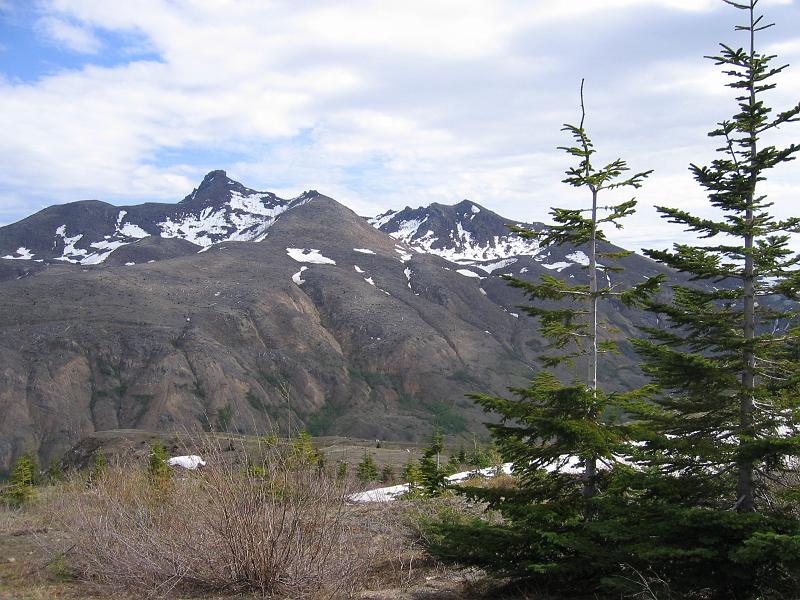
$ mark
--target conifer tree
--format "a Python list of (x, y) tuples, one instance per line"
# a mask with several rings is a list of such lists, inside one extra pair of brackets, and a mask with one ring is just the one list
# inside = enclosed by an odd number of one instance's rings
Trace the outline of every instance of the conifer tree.
[(377, 480), (379, 476), (379, 472), (376, 463), (375, 463), (371, 453), (369, 453), (365, 450), (363, 460), (356, 466), (356, 475), (359, 480), (365, 483)]
[(147, 470), (148, 478), (155, 487), (162, 488), (169, 484), (170, 476), (170, 470), (167, 464), (167, 452), (165, 446), (160, 442), (156, 442), (151, 448), (151, 450), (148, 461), (148, 468)]
[(14, 467), (12, 471), (11, 484), (3, 494), (4, 500), (13, 506), (20, 506), (30, 500), (34, 495), (34, 487), (38, 470), (37, 463), (33, 455), (29, 453), (25, 453), (16, 460)]
[(541, 333), (550, 340), (551, 353), (539, 357), (545, 369), (561, 366), (574, 367), (580, 358), (587, 368), (585, 377), (577, 376), (567, 385), (550, 371), (542, 370), (535, 375), (529, 387), (512, 389), (515, 399), (500, 398), (482, 394), (471, 396), (488, 412), (495, 412), (502, 417), (501, 423), (488, 426), (504, 458), (513, 462), (515, 470), (527, 485), (542, 485), (541, 469), (551, 470), (555, 475), (541, 491), (544, 498), (549, 498), (554, 492), (550, 485), (562, 490), (569, 488), (574, 478), (569, 472), (580, 462), (582, 473), (582, 495), (589, 499), (598, 492), (598, 462), (612, 463), (623, 439), (617, 417), (620, 413), (620, 396), (607, 394), (599, 387), (597, 375), (600, 355), (617, 351), (615, 342), (607, 336), (602, 340), (598, 306), (601, 301), (617, 299), (629, 304), (640, 302), (658, 287), (663, 277), (654, 277), (631, 289), (621, 289), (609, 282), (600, 286), (599, 274), (622, 270), (611, 263), (631, 253), (601, 245), (607, 240), (601, 227), (608, 224), (621, 229), (620, 220), (634, 212), (636, 201), (632, 199), (610, 205), (600, 205), (600, 193), (622, 188), (639, 188), (652, 171), (630, 173), (626, 161), (617, 159), (599, 168), (592, 162), (596, 151), (585, 129), (585, 109), (581, 82), (581, 119), (579, 125), (565, 124), (562, 130), (572, 135), (575, 145), (560, 148), (579, 161), (568, 169), (563, 183), (586, 190), (588, 199), (586, 209), (553, 208), (551, 212), (555, 223), (539, 232), (512, 226), (521, 236), (538, 240), (541, 247), (568, 245), (584, 249), (588, 259), (586, 283), (575, 283), (546, 274), (536, 282), (505, 276), (510, 285), (523, 291), (532, 304), (520, 308), (539, 320)]
[(720, 54), (708, 57), (731, 79), (727, 86), (736, 91), (739, 111), (708, 134), (719, 142), (718, 155), (708, 166), (690, 165), (691, 174), (706, 192), (717, 218), (703, 218), (677, 208), (657, 207), (662, 217), (710, 242), (701, 245), (675, 244), (672, 250), (646, 250), (648, 256), (689, 275), (690, 283), (675, 286), (672, 301), (650, 302), (649, 309), (665, 318), (668, 328), (646, 328), (649, 339), (636, 341), (647, 372), (664, 390), (654, 400), (656, 409), (642, 416), (652, 431), (641, 460), (663, 474), (680, 475), (684, 486), (684, 500), (749, 513), (770, 507), (769, 489), (786, 464), (786, 458), (800, 450), (797, 426), (800, 406), (798, 356), (796, 351), (800, 342), (795, 304), (800, 297), (799, 257), (789, 249), (790, 234), (800, 232), (800, 218), (777, 219), (770, 211), (772, 204), (762, 190), (768, 171), (793, 159), (800, 148), (796, 143), (779, 149), (763, 141), (780, 126), (800, 119), (800, 105), (776, 114), (765, 104), (764, 95), (776, 86), (775, 79), (787, 66), (772, 66), (775, 57), (757, 51), (756, 36), (770, 26), (754, 11), (758, 0), (725, 2), (746, 15), (747, 23), (735, 28), (747, 34), (747, 48), (737, 48), (722, 44)]
[(444, 489), (446, 484), (445, 471), (441, 465), (441, 454), (444, 449), (444, 437), (441, 429), (437, 427), (433, 431), (430, 444), (424, 452), (419, 464), (421, 490), (424, 495), (431, 497), (439, 495)]
[(412, 489), (420, 483), (422, 477), (419, 465), (417, 461), (410, 459), (404, 467), (401, 473), (402, 479), (405, 482), (409, 484), (410, 491)]
[(380, 478), (382, 483), (389, 484), (393, 483), (395, 479), (395, 473), (393, 467), (390, 465), (386, 465), (382, 468)]
[[(518, 489), (496, 489), (465, 486), (459, 489), (468, 496), (485, 501), (504, 516), (504, 523), (496, 524), (479, 519), (429, 524), (429, 550), (441, 559), (479, 566), (492, 573), (530, 578), (563, 592), (582, 593), (598, 591), (601, 579), (618, 568), (617, 556), (599, 543), (591, 525), (599, 521), (598, 509), (609, 492), (609, 476), (598, 469), (599, 462), (614, 467), (627, 442), (627, 425), (620, 420), (624, 410), (640, 401), (640, 393), (616, 394), (605, 392), (596, 380), (601, 355), (617, 350), (608, 332), (603, 332), (598, 309), (600, 302), (611, 300), (638, 305), (659, 287), (662, 276), (647, 279), (639, 285), (625, 290), (605, 276), (603, 287), (597, 274), (619, 270), (618, 262), (628, 254), (607, 244), (602, 226), (621, 227), (620, 220), (633, 212), (636, 202), (633, 198), (612, 206), (599, 204), (603, 192), (621, 188), (639, 188), (651, 171), (630, 173), (627, 163), (619, 158), (598, 169), (594, 164), (595, 148), (586, 131), (582, 83), (580, 125), (564, 125), (576, 144), (562, 149), (579, 162), (568, 170), (564, 182), (587, 192), (586, 209), (552, 209), (555, 224), (540, 231), (513, 228), (522, 236), (538, 239), (542, 247), (567, 244), (585, 251), (588, 257), (585, 282), (545, 275), (535, 282), (506, 277), (509, 284), (522, 290), (533, 303), (521, 309), (538, 319), (541, 331), (550, 341), (550, 352), (540, 358), (543, 366), (526, 388), (511, 388), (513, 399), (480, 394), (471, 396), (487, 411), (500, 416), (500, 422), (487, 424), (502, 458), (511, 463), (518, 482)], [(558, 377), (580, 366), (582, 370), (566, 383)]]

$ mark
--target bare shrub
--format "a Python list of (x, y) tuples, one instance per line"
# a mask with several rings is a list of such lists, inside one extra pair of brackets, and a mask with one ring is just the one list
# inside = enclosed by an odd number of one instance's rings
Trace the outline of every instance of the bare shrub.
[(381, 570), (402, 571), (409, 543), (395, 516), (374, 520), (375, 511), (348, 506), (345, 499), (352, 490), (351, 484), (296, 454), (277, 447), (264, 448), (259, 457), (246, 456), (246, 462), (224, 461), (219, 445), (206, 440), (204, 449), (208, 466), (201, 471), (174, 475), (166, 485), (154, 485), (144, 472), (111, 466), (87, 488), (83, 479), (73, 479), (51, 500), (50, 509), (59, 526), (65, 529), (71, 546), (66, 549), (66, 561), (76, 575), (99, 584), (155, 596), (199, 592), (254, 593), (270, 597), (348, 597)]

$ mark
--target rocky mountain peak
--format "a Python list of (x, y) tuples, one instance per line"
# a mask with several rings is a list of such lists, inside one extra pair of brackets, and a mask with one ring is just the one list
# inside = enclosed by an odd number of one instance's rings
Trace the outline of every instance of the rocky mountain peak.
[(246, 196), (259, 193), (228, 177), (225, 170), (214, 170), (206, 174), (199, 186), (181, 201), (178, 205), (188, 206), (190, 211), (194, 208), (210, 206), (220, 207), (231, 201), (231, 192)]
[(316, 192), (307, 192), (295, 199), (281, 199), (272, 193), (253, 190), (228, 177), (224, 170), (213, 170), (205, 176), (198, 187), (177, 204), (149, 203), (119, 207), (96, 201), (84, 201), (48, 208), (22, 221), (0, 228), (0, 256), (9, 260), (60, 261), (86, 265), (102, 263), (116, 250), (149, 236), (183, 240), (191, 244), (173, 247), (167, 255), (172, 255), (176, 249), (204, 248), (222, 241), (258, 241), (264, 238), (266, 231), (283, 212), (316, 196)]
[[(538, 244), (511, 233), (508, 228), (509, 220), (467, 199), (454, 205), (434, 204), (414, 209), (408, 206), (401, 211), (389, 211), (370, 220), (373, 226), (421, 251), (440, 255), (445, 258), (463, 263), (478, 261), (495, 261), (521, 255), (533, 256), (539, 252)], [(527, 224), (534, 229), (539, 224)]]
[(227, 174), (225, 170), (212, 170), (204, 177), (200, 185), (200, 189), (210, 184), (216, 179), (228, 180)]

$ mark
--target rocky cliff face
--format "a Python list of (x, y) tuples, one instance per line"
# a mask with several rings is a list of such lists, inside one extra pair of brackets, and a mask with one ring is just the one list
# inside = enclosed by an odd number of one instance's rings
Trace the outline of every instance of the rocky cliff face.
[[(53, 207), (0, 230), (0, 267), (0, 449), (0, 467), (7, 467), (19, 453), (34, 449), (48, 463), (88, 432), (119, 428), (160, 430), (209, 429), (256, 433), (275, 427), (371, 438), (417, 440), (427, 437), (434, 423), (453, 435), (477, 429), (485, 418), (463, 394), (477, 391), (502, 393), (507, 386), (525, 384), (541, 345), (534, 323), (518, 313), (522, 298), (498, 277), (502, 272), (529, 277), (556, 272), (572, 278), (585, 275), (581, 249), (545, 250), (505, 234), (504, 219), (472, 203), (402, 211), (380, 217), (371, 224), (332, 199), (312, 191), (290, 201), (248, 189), (213, 171), (194, 192), (178, 204), (116, 208), (96, 201)], [(609, 380), (621, 388), (641, 381), (634, 357), (623, 355)], [(604, 316), (620, 331), (627, 334), (643, 316), (617, 307)], [(626, 278), (641, 278), (659, 267), (640, 257), (629, 257)]]

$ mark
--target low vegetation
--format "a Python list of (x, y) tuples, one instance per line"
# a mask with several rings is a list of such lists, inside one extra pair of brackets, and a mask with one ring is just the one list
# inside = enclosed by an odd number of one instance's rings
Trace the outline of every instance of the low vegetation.
[(251, 456), (247, 463), (226, 461), (221, 450), (206, 455), (207, 467), (193, 472), (165, 469), (161, 450), (156, 445), (146, 469), (106, 465), (92, 470), (88, 486), (86, 472), (73, 476), (37, 500), (49, 515), (51, 526), (64, 533), (63, 545), (50, 548), (64, 572), (106, 590), (123, 590), (136, 597), (184, 594), (255, 594), (267, 597), (347, 597), (377, 581), (396, 586), (407, 576), (416, 540), (405, 524), (404, 511), (386, 510), (386, 506), (349, 506), (345, 498), (355, 489), (353, 481), (321, 467), (313, 455), (296, 451), (303, 443), (295, 444), (267, 447), (259, 457)]

